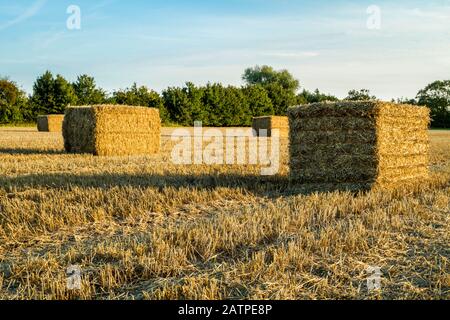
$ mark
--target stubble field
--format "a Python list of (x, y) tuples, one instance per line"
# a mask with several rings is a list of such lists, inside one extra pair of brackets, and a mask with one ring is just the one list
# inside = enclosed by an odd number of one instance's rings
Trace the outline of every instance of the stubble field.
[[(61, 134), (35, 132), (34, 128), (0, 128), (0, 299), (450, 299), (450, 131), (432, 131), (431, 179), (409, 188), (356, 194), (348, 192), (295, 192), (288, 179), (287, 141), (282, 141), (280, 174), (270, 177), (261, 176), (258, 165), (174, 165), (170, 159), (173, 143), (166, 128), (162, 140), (163, 152), (158, 156), (110, 158), (64, 154)], [(82, 270), (82, 290), (68, 290), (66, 283), (66, 267), (77, 264)], [(381, 290), (369, 292), (366, 284), (367, 270), (370, 266), (382, 267)]]

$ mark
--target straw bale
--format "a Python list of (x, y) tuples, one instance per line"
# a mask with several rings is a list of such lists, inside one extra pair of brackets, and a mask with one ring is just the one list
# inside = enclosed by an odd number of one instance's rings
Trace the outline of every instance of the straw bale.
[(38, 131), (43, 132), (62, 132), (62, 128), (64, 117), (64, 115), (43, 115), (37, 117), (37, 127)]
[(69, 152), (90, 153), (100, 156), (118, 156), (154, 154), (159, 152), (160, 148), (160, 141), (161, 123), (159, 114), (159, 110), (151, 108), (107, 105), (84, 106), (86, 107), (71, 107), (67, 109), (63, 127), (63, 132), (66, 151)]
[(257, 117), (253, 118), (253, 123), (252, 127), (256, 132), (258, 137), (262, 135), (262, 132), (259, 130), (267, 130), (267, 137), (272, 137), (272, 130), (277, 129), (279, 130), (280, 137), (288, 138), (289, 134), (289, 122), (288, 117), (278, 116), (266, 116), (262, 117)]
[(428, 128), (430, 121), (429, 108), (374, 101), (354, 102), (318, 103), (290, 108), (288, 112), (290, 128), (290, 171), (291, 179), (304, 185), (322, 188), (360, 190), (380, 187), (387, 188), (422, 180), (428, 178), (429, 148)]

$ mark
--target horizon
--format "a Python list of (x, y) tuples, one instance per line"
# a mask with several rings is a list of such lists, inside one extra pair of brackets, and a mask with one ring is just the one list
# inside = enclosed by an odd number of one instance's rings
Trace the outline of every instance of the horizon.
[[(450, 46), (447, 40), (450, 33), (450, 1), (399, 1), (393, 4), (388, 1), (315, 1), (235, 0), (210, 2), (199, 0), (194, 4), (176, 0), (135, 1), (132, 5), (122, 0), (82, 1), (29, 0), (18, 4), (0, 0), (0, 41), (6, 45), (0, 54), (0, 76), (7, 76), (30, 94), (36, 78), (47, 70), (63, 76), (72, 83), (79, 74), (87, 74), (94, 77), (98, 86), (109, 92), (130, 87), (134, 82), (159, 92), (168, 87), (181, 86), (188, 80), (199, 86), (211, 82), (240, 86), (244, 83), (241, 78), (245, 68), (257, 65), (269, 65), (277, 69), (286, 69), (300, 80), (301, 89), (312, 91), (317, 88), (322, 92), (344, 98), (349, 90), (367, 88), (380, 99), (415, 98), (417, 92), (431, 82), (448, 78), (450, 67)], [(67, 22), (73, 13), (67, 10), (72, 4), (80, 8), (80, 29), (68, 29)], [(374, 16), (373, 5), (380, 10), (379, 28), (369, 28), (367, 22)]]

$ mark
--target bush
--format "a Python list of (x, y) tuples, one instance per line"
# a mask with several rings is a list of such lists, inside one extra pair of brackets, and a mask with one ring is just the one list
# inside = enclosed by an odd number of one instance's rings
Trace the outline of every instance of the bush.
[(6, 78), (2, 78), (0, 81), (0, 123), (4, 124), (11, 123), (18, 123), (31, 120), (31, 113), (28, 109), (28, 100), (25, 93), (19, 88), (15, 82), (11, 81)]
[(169, 115), (170, 121), (184, 126), (192, 126), (195, 121), (201, 121), (204, 126), (251, 126), (253, 116), (268, 115), (274, 114), (272, 103), (265, 89), (261, 85), (248, 86), (241, 88), (230, 86), (226, 87), (219, 83), (209, 84), (203, 87), (197, 87), (191, 83), (187, 83), (184, 87), (180, 88), (170, 87), (162, 93), (165, 107)]

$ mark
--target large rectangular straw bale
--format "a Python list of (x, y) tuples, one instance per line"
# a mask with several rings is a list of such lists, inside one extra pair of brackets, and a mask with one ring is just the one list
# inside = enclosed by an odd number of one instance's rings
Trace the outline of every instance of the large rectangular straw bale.
[(63, 127), (63, 133), (66, 152), (90, 153), (100, 156), (118, 156), (154, 154), (159, 152), (160, 148), (161, 122), (158, 109), (143, 107), (126, 106), (104, 105), (96, 105), (85, 107), (71, 107), (67, 108)]
[(37, 127), (38, 131), (43, 132), (62, 132), (62, 128), (64, 117), (64, 115), (43, 115), (37, 117)]
[[(267, 133), (267, 137), (272, 137), (272, 132), (275, 128), (279, 130), (280, 137), (289, 137), (289, 122), (288, 117), (278, 116), (264, 116), (262, 117), (257, 117), (253, 118), (253, 123), (252, 127), (256, 132), (258, 136), (263, 136), (263, 132)], [(259, 131), (261, 130), (267, 130), (265, 131)]]
[(370, 189), (376, 187), (390, 188), (405, 183), (422, 181), (428, 177), (429, 149), (428, 129), (430, 121), (429, 108), (374, 101), (319, 103), (290, 108), (288, 112), (290, 127), (290, 175), (292, 180), (314, 187), (326, 186), (333, 189)]

